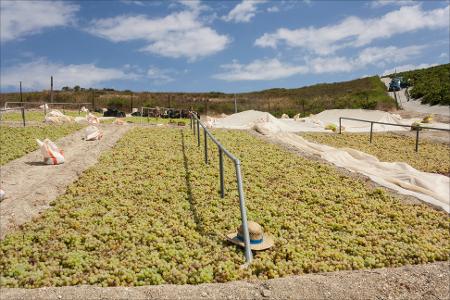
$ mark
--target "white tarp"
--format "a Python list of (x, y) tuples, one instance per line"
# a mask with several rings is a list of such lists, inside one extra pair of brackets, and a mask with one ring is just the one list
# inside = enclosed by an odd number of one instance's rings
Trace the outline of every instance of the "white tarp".
[[(333, 124), (339, 127), (339, 117), (347, 117), (396, 124), (409, 125), (423, 119), (403, 119), (398, 115), (382, 111), (357, 109), (334, 109), (324, 111), (318, 114), (303, 118), (296, 117), (292, 119), (277, 119), (269, 113), (260, 111), (250, 110), (238, 113), (222, 118), (207, 118), (206, 125), (210, 127), (218, 128), (237, 129), (251, 129), (257, 123), (261, 121), (269, 121), (274, 124), (285, 132), (331, 132), (325, 129), (326, 125)], [(370, 123), (347, 120), (343, 120), (342, 125), (346, 132), (366, 132), (370, 131)], [(409, 131), (411, 128), (377, 124), (373, 124), (373, 130), (377, 132), (390, 131)], [(438, 123), (432, 123), (428, 124), (422, 124), (425, 126), (450, 129), (450, 124)]]
[(383, 186), (397, 191), (402, 194), (415, 196), (419, 199), (441, 208), (449, 213), (450, 183), (450, 178), (443, 175), (423, 172), (415, 169), (406, 163), (396, 162), (381, 162), (375, 157), (366, 153), (349, 148), (343, 148), (339, 149), (325, 145), (309, 142), (296, 134), (280, 132), (271, 136), (275, 139), (293, 146), (309, 154), (317, 155), (329, 162), (337, 166), (366, 175), (373, 181)]
[[(306, 123), (312, 126), (318, 122), (332, 122), (336, 116), (336, 112), (319, 114), (313, 117), (308, 118), (303, 122), (297, 122), (293, 120), (280, 120), (267, 113), (252, 111), (247, 111), (223, 118), (214, 120), (212, 127), (236, 129), (253, 129), (275, 140), (291, 145), (308, 154), (316, 155), (340, 167), (366, 175), (373, 181), (381, 185), (394, 190), (402, 194), (414, 196), (421, 200), (441, 208), (449, 213), (450, 185), (450, 180), (447, 176), (419, 171), (404, 163), (396, 162), (392, 163), (379, 161), (376, 157), (350, 148), (343, 148), (339, 149), (325, 145), (309, 142), (294, 133), (298, 128), (298, 124)], [(396, 117), (383, 114), (376, 112), (373, 116), (393, 121)], [(288, 123), (282, 121), (290, 121)]]

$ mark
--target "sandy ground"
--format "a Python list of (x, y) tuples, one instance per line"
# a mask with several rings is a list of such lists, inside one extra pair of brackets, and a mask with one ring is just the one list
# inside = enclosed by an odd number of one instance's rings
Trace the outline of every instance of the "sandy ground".
[[(416, 100), (412, 99), (409, 102), (406, 93), (406, 89), (402, 89), (396, 93), (397, 97), (397, 101), (401, 109), (407, 112), (415, 112), (423, 114), (436, 114), (449, 117), (450, 115), (450, 106), (436, 105), (431, 106), (427, 104), (421, 104), (420, 100)], [(388, 89), (391, 79), (387, 77), (381, 79)], [(387, 92), (391, 97), (395, 99), (394, 92)]]
[(7, 196), (0, 204), (0, 238), (4, 237), (9, 231), (30, 220), (49, 207), (49, 203), (53, 201), (59, 195), (65, 192), (66, 187), (78, 178), (81, 173), (89, 167), (95, 164), (102, 152), (112, 147), (121, 136), (132, 127), (128, 126), (118, 126), (111, 125), (102, 127), (104, 134), (103, 139), (99, 141), (83, 141), (84, 129), (56, 141), (57, 145), (64, 150), (66, 163), (56, 166), (43, 165), (40, 150), (32, 152), (1, 167), (0, 171), (1, 177), (1, 188), (5, 191)]
[(115, 287), (105, 288), (90, 286), (58, 287), (33, 289), (0, 289), (1, 300), (12, 299), (150, 299), (449, 299), (449, 281), (448, 262), (439, 262), (425, 265), (407, 266), (398, 268), (333, 272), (289, 277), (264, 281), (237, 281), (228, 283), (191, 285), (167, 285), (136, 287)]

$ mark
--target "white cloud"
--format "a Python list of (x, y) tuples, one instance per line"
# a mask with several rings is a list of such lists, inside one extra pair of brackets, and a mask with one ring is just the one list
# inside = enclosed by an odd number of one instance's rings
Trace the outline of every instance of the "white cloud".
[(130, 5), (145, 6), (145, 3), (142, 1), (126, 0), (120, 0), (121, 3)]
[(160, 69), (156, 67), (152, 66), (148, 69), (147, 73), (147, 77), (151, 79), (153, 83), (159, 85), (168, 83), (174, 81), (174, 78), (169, 74), (174, 73), (172, 70), (166, 69)]
[(278, 12), (281, 10), (277, 7), (279, 6), (273, 6), (268, 8), (267, 7), (267, 12)]
[(229, 81), (242, 81), (265, 80), (274, 80), (289, 77), (296, 74), (307, 72), (307, 68), (303, 66), (294, 66), (281, 62), (275, 58), (276, 59), (255, 60), (249, 64), (245, 65), (240, 64), (236, 61), (230, 64), (221, 65), (221, 68), (225, 70), (225, 72), (214, 75), (213, 78)]
[(350, 72), (362, 69), (371, 65), (378, 67), (384, 67), (388, 64), (398, 63), (412, 58), (420, 54), (425, 47), (413, 45), (411, 46), (400, 48), (394, 46), (384, 47), (374, 47), (366, 48), (359, 52), (355, 57), (327, 56), (315, 57), (311, 59), (308, 58), (303, 65), (295, 65), (280, 61), (276, 58), (272, 59), (256, 60), (246, 65), (234, 61), (230, 64), (222, 65), (223, 72), (213, 76), (214, 78), (229, 81), (264, 80), (274, 80), (288, 77), (299, 74), (312, 74), (335, 73)]
[(193, 11), (197, 11), (207, 10), (208, 8), (205, 4), (204, 6), (200, 0), (179, 0), (179, 2), (188, 8)]
[(378, 67), (384, 67), (388, 64), (399, 63), (410, 59), (419, 55), (425, 47), (415, 45), (399, 48), (394, 46), (384, 47), (372, 47), (366, 48), (359, 52), (357, 56), (353, 58), (341, 57), (331, 56), (333, 57), (321, 57), (315, 58), (309, 61), (308, 64), (312, 73), (326, 73), (349, 72), (364, 68), (370, 65)]
[(222, 17), (223, 20), (229, 22), (241, 23), (245, 23), (250, 22), (252, 18), (256, 15), (257, 9), (257, 5), (266, 2), (266, 0), (258, 0), (260, 1), (252, 0), (243, 0), (243, 1), (235, 6), (228, 14), (228, 15)]
[(163, 56), (177, 58), (182, 57), (186, 57), (192, 60), (218, 52), (224, 49), (230, 41), (228, 36), (219, 34), (213, 29), (204, 25), (198, 18), (198, 11), (186, 10), (179, 12), (173, 13), (161, 18), (150, 19), (143, 15), (133, 16), (119, 16), (112, 18), (100, 19), (92, 22), (91, 27), (88, 31), (92, 34), (116, 42), (120, 42), (134, 40), (143, 40), (149, 44), (142, 48), (141, 51), (155, 53)]
[(60, 1), (0, 1), (0, 33), (1, 41), (4, 42), (22, 38), (29, 35), (36, 34), (45, 29), (60, 26), (65, 26), (74, 22), (75, 14), (79, 9), (80, 6)]
[(442, 52), (439, 56), (439, 58), (448, 58), (449, 57), (448, 53), (444, 52)]
[(317, 28), (313, 27), (294, 29), (280, 28), (274, 33), (266, 33), (255, 41), (255, 45), (262, 47), (269, 47), (276, 48), (279, 44), (284, 43), (290, 47), (300, 48), (324, 55), (332, 53), (339, 49), (349, 47), (359, 47), (367, 45), (376, 39), (387, 38), (400, 34), (414, 31), (422, 29), (428, 29), (449, 28), (449, 6), (424, 12), (419, 5), (415, 6), (407, 6), (388, 13), (378, 18), (366, 19), (362, 19), (352, 16), (335, 25), (326, 26)]
[(397, 5), (399, 6), (412, 5), (416, 4), (420, 1), (412, 0), (373, 0), (370, 2), (370, 6), (373, 8), (383, 7), (389, 5)]
[(38, 90), (48, 88), (49, 84), (50, 76), (54, 76), (54, 85), (56, 89), (66, 86), (73, 86), (78, 85), (84, 87), (91, 87), (103, 82), (114, 80), (128, 80), (137, 79), (139, 76), (133, 73), (127, 73), (119, 69), (111, 68), (104, 68), (98, 67), (93, 64), (72, 64), (66, 65), (50, 62), (43, 58), (39, 59), (1, 70), (1, 88), (17, 86), (18, 82), (22, 81), (25, 88)]
[(409, 64), (398, 66), (394, 68), (385, 70), (383, 73), (383, 76), (389, 75), (394, 73), (397, 72), (401, 72), (419, 69), (422, 69), (432, 67), (438, 65), (436, 64), (430, 64), (424, 63), (417, 65)]

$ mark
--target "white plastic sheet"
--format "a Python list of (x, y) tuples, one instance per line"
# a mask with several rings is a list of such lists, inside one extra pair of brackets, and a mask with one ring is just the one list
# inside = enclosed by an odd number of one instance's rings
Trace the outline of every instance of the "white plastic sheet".
[(37, 142), (40, 148), (41, 152), (43, 156), (44, 163), (50, 165), (56, 165), (64, 163), (65, 160), (63, 151), (58, 148), (57, 145), (53, 143), (50, 139), (46, 139), (43, 141), (36, 139)]
[[(213, 127), (235, 129), (253, 129), (273, 139), (290, 145), (308, 154), (316, 155), (340, 167), (366, 175), (373, 181), (381, 185), (394, 190), (402, 194), (414, 196), (419, 199), (441, 208), (449, 213), (450, 189), (450, 178), (444, 175), (422, 172), (405, 163), (397, 162), (392, 163), (379, 161), (376, 157), (350, 148), (336, 148), (307, 141), (293, 132), (306, 131), (324, 131), (324, 125), (328, 123), (332, 124), (342, 116), (383, 121), (401, 124), (408, 121), (394, 115), (384, 112), (357, 110), (334, 110), (321, 113), (317, 115), (301, 119), (297, 121), (293, 119), (285, 120), (280, 120), (267, 113), (255, 111), (247, 111), (235, 114), (222, 119), (218, 119), (214, 121)], [(365, 127), (360, 124), (345, 123), (346, 131), (366, 131)], [(376, 128), (380, 131), (390, 130), (388, 126)], [(449, 124), (440, 124), (445, 128)]]
[(88, 141), (100, 140), (102, 138), (103, 134), (102, 132), (98, 127), (94, 126), (90, 126), (85, 129), (85, 140)]

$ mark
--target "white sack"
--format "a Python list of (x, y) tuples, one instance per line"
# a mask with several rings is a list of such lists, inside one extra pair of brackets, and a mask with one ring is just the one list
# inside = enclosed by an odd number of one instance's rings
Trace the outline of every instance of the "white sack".
[(86, 108), (84, 107), (86, 106), (82, 106), (80, 109), (81, 112), (88, 112), (90, 111)]
[(87, 120), (89, 124), (99, 124), (100, 122), (99, 118), (96, 116), (90, 113), (89, 113), (87, 117)]
[(47, 123), (56, 124), (71, 123), (73, 120), (74, 119), (69, 116), (67, 116), (58, 110), (53, 110), (49, 112), (48, 112), (45, 117), (45, 122)]
[(88, 141), (99, 140), (101, 139), (103, 135), (102, 131), (98, 128), (94, 126), (90, 126), (85, 129), (85, 140)]
[(0, 201), (1, 201), (5, 198), (6, 194), (1, 188), (0, 190)]
[(36, 139), (37, 142), (39, 146), (44, 159), (44, 163), (50, 165), (56, 165), (64, 163), (65, 160), (63, 151), (58, 148), (50, 139), (46, 139), (43, 141), (38, 140), (40, 139)]
[(88, 121), (86, 117), (75, 117), (74, 120), (76, 123), (81, 124), (88, 124)]

